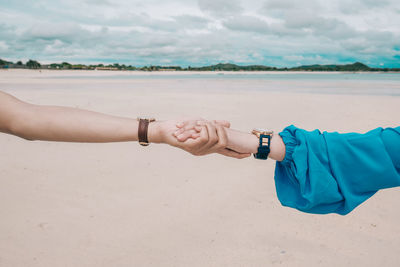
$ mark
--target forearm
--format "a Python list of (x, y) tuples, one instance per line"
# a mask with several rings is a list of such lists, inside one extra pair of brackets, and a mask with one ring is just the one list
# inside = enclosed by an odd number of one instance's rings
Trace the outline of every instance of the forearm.
[[(227, 128), (226, 130), (228, 137), (228, 148), (236, 151), (242, 153), (257, 153), (257, 149), (259, 145), (259, 140), (254, 134), (248, 133), (243, 132)], [(279, 161), (283, 160), (285, 156), (285, 145), (282, 140), (279, 134), (274, 134), (271, 139), (269, 158)]]
[(18, 115), (14, 116), (15, 118), (11, 124), (11, 133), (26, 139), (31, 140), (63, 141), (68, 142), (107, 142), (130, 141), (135, 141), (139, 138), (137, 136), (138, 122), (134, 119), (118, 117), (80, 109), (66, 107), (46, 106), (41, 106), (26, 104), (22, 104), (18, 110)]

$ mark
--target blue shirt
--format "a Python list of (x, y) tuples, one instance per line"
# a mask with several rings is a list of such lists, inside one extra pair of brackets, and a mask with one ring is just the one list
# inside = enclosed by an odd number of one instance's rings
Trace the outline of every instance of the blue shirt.
[(292, 207), (304, 212), (320, 214), (333, 213), (344, 215), (350, 212), (381, 189), (400, 186), (400, 127), (387, 129), (378, 128), (364, 134), (354, 133), (339, 134), (335, 132), (331, 133), (325, 132), (321, 133), (319, 130), (307, 131), (297, 128), (293, 125), (284, 129), (280, 134), (286, 146), (286, 153), (284, 161), (276, 163), (275, 176), (275, 182), (278, 197), (282, 205)]

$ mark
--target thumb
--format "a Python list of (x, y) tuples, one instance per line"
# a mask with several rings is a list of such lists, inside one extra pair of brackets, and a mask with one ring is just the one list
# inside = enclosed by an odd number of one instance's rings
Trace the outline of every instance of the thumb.
[(214, 120), (214, 123), (217, 124), (218, 124), (224, 127), (229, 128), (230, 128), (231, 125), (230, 122), (229, 122), (225, 120)]

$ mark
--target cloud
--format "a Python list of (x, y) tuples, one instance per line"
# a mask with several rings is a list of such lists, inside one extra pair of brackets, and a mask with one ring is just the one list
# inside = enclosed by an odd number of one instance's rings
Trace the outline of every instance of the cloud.
[(337, 0), (331, 1), (313, 0), (307, 1), (283, 0), (254, 0), (250, 1), (238, 0), (174, 0), (161, 2), (157, 0), (138, 1), (134, 0), (99, 1), (89, 0), (64, 0), (56, 1), (44, 0), (29, 2), (16, 0), (6, 2), (0, 0), (0, 15), (3, 19), (0, 23), (0, 58), (17, 61), (32, 58), (45, 62), (64, 61), (89, 63), (94, 62), (118, 62), (137, 65), (160, 64), (202, 65), (228, 61), (243, 64), (261, 64), (278, 66), (321, 63), (346, 63), (357, 60), (377, 66), (382, 62), (386, 66), (400, 66), (398, 58), (400, 43), (400, 7), (396, 0), (375, 1), (367, 0)]
[(199, 0), (198, 3), (200, 10), (207, 14), (210, 14), (211, 16), (218, 17), (223, 17), (235, 15), (242, 13), (243, 9), (239, 0)]
[(0, 52), (7, 52), (7, 51), (9, 47), (4, 41), (0, 41)]
[(342, 13), (347, 14), (355, 14), (360, 13), (371, 10), (375, 9), (387, 8), (385, 7), (391, 6), (391, 1), (387, 0), (376, 1), (374, 0), (340, 0), (338, 6), (338, 8)]
[(303, 10), (301, 11), (307, 10), (309, 11), (315, 9), (319, 9), (320, 7), (320, 2), (316, 0), (301, 1), (287, 0), (266, 0), (264, 4), (263, 9), (268, 12), (272, 10), (279, 10), (283, 11), (290, 10)]
[(300, 55), (286, 55), (288, 56), (284, 56), (283, 59), (289, 61), (301, 61), (305, 59), (304, 56)]
[(88, 31), (85, 30), (77, 24), (68, 22), (66, 23), (39, 23), (34, 25), (26, 30), (21, 36), (21, 40), (27, 41), (44, 40), (54, 40), (58, 39), (68, 43), (74, 42), (76, 40), (82, 40), (83, 38), (88, 36)]
[(268, 23), (261, 19), (253, 16), (249, 16), (241, 15), (240, 16), (236, 16), (223, 21), (223, 25), (227, 28), (236, 31), (252, 32), (263, 33), (268, 33), (269, 29), (269, 27)]
[(206, 18), (198, 16), (188, 15), (181, 15), (177, 16), (174, 16), (173, 19), (175, 20), (176, 24), (176, 28), (183, 28), (198, 29), (202, 29), (207, 28), (208, 23), (210, 23), (210, 20)]

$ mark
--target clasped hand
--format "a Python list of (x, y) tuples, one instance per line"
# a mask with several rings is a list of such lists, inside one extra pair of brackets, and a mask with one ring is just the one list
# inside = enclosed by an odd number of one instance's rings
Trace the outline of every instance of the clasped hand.
[(150, 132), (149, 141), (157, 143), (165, 143), (182, 149), (194, 155), (198, 156), (216, 153), (226, 156), (240, 159), (249, 157), (253, 151), (248, 149), (244, 139), (239, 137), (238, 132), (230, 129), (230, 123), (226, 121), (207, 121), (203, 119), (189, 119), (191, 120), (173, 121), (165, 121), (153, 124), (154, 127), (159, 128), (156, 130), (161, 136), (161, 140), (157, 140), (156, 136), (152, 137)]

